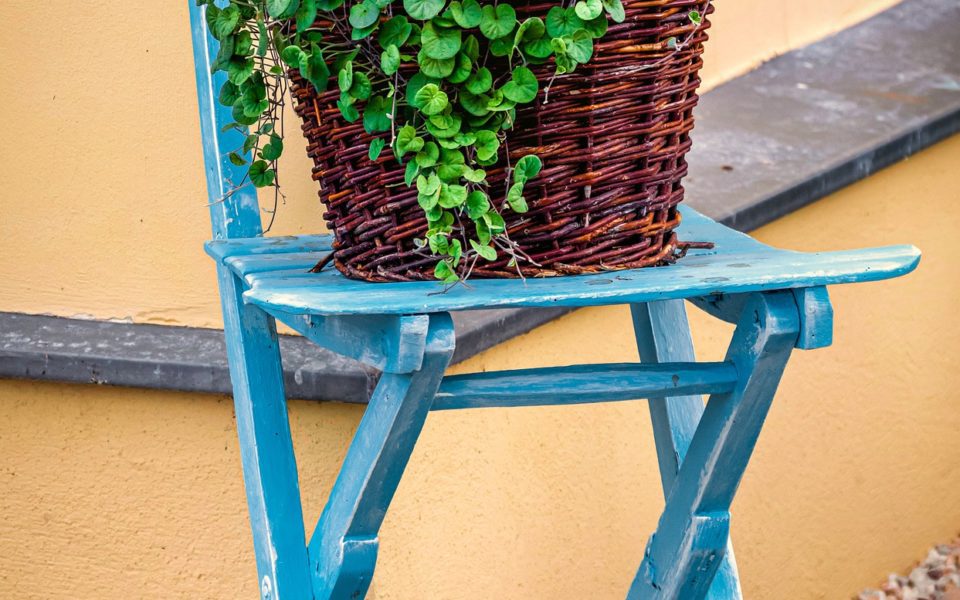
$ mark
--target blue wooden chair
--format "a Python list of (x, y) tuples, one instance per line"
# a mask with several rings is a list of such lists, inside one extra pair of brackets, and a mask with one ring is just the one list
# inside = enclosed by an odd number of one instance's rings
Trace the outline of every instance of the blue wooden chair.
[[(427, 415), (430, 410), (569, 404), (649, 399), (666, 506), (627, 595), (631, 599), (729, 599), (742, 597), (729, 538), (729, 508), (792, 350), (821, 348), (831, 344), (833, 315), (826, 285), (894, 278), (915, 269), (920, 253), (912, 246), (808, 254), (770, 248), (684, 206), (681, 238), (716, 242), (713, 250), (696, 250), (673, 266), (584, 276), (521, 280), (476, 280), (439, 295), (436, 283), (368, 283), (346, 279), (336, 271), (307, 272), (330, 246), (330, 236), (262, 237), (260, 212), (254, 190), (242, 189), (221, 200), (243, 173), (225, 155), (244, 141), (240, 133), (220, 130), (231, 114), (215, 100), (223, 75), (209, 73), (217, 42), (208, 36), (203, 13), (189, 0), (201, 125), (214, 239), (205, 246), (217, 266), (244, 475), (262, 599), (356, 599), (366, 595), (378, 553), (378, 532)], [(502, 307), (588, 306), (630, 304), (642, 363), (558, 367), (443, 377), (456, 343), (449, 312)], [(288, 422), (275, 320), (281, 321), (319, 345), (383, 371), (321, 517), (306, 544), (297, 471)], [(737, 326), (724, 362), (696, 363), (683, 300)], [(705, 409), (700, 394), (711, 394)]]

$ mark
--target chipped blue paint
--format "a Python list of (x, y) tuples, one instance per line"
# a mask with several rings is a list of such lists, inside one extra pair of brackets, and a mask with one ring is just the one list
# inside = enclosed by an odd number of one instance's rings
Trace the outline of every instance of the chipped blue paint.
[[(440, 294), (436, 283), (374, 284), (348, 280), (332, 268), (316, 274), (307, 271), (332, 248), (330, 236), (262, 237), (256, 195), (250, 187), (228, 194), (243, 172), (224, 156), (243, 141), (239, 131), (221, 131), (231, 114), (214, 100), (223, 74), (210, 75), (209, 65), (218, 45), (207, 34), (203, 11), (190, 1), (200, 118), (214, 240), (205, 247), (217, 264), (244, 479), (262, 600), (354, 600), (365, 597), (376, 566), (380, 527), (430, 410), (591, 403), (648, 398), (666, 504), (628, 594), (629, 599), (736, 600), (742, 596), (729, 535), (729, 509), (792, 348), (820, 348), (832, 343), (833, 313), (825, 286), (898, 277), (916, 268), (920, 253), (912, 246), (820, 253), (801, 253), (771, 248), (714, 222), (688, 207), (682, 208), (681, 239), (715, 241), (714, 250), (695, 250), (674, 266), (549, 279), (475, 281)], [(443, 377), (456, 345), (450, 311), (503, 307), (588, 306), (630, 303), (641, 363), (573, 366)], [(307, 544), (274, 319), (281, 321), (317, 344), (383, 371), (329, 497)], [(725, 362), (696, 363), (682, 300), (687, 299), (713, 316), (737, 325)], [(705, 410), (698, 394), (712, 394)]]

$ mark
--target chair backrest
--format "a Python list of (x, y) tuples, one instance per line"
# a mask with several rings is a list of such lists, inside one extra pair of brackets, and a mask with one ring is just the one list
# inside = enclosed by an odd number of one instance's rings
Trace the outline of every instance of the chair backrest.
[(256, 189), (251, 185), (235, 188), (245, 175), (247, 167), (234, 165), (228, 158), (228, 152), (236, 151), (242, 155), (242, 147), (245, 135), (233, 127), (224, 132), (224, 127), (233, 122), (231, 109), (220, 104), (217, 98), (221, 86), (227, 78), (224, 72), (211, 73), (211, 66), (219, 49), (219, 43), (209, 34), (205, 16), (206, 6), (196, 6), (195, 0), (186, 0), (189, 5), (202, 142), (211, 220), (214, 239), (252, 237), (262, 234), (261, 218)]

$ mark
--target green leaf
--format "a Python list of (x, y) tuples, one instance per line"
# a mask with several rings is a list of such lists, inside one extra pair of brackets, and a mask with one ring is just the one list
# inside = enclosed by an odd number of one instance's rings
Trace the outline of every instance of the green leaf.
[(219, 94), (219, 102), (225, 106), (233, 106), (241, 97), (239, 87), (228, 81), (225, 81), (221, 87)]
[(211, 27), (211, 33), (216, 39), (220, 40), (232, 34), (236, 29), (240, 21), (240, 12), (237, 6), (231, 5), (215, 14)]
[(601, 38), (606, 34), (608, 27), (608, 21), (606, 16), (601, 16), (584, 23), (584, 29), (589, 32), (593, 38)]
[(385, 138), (377, 137), (372, 140), (369, 147), (368, 156), (371, 161), (375, 161), (380, 155), (386, 143)]
[(481, 20), (479, 25), (480, 29), (484, 36), (491, 40), (503, 37), (511, 33), (516, 24), (516, 14), (513, 7), (505, 3), (501, 3), (495, 7), (490, 5), (483, 6)]
[(437, 174), (442, 180), (449, 181), (458, 181), (465, 168), (465, 160), (463, 154), (458, 150), (445, 149), (440, 148), (440, 158), (437, 169)]
[(464, 172), (462, 176), (468, 181), (475, 183), (480, 183), (484, 181), (486, 177), (486, 172), (482, 169), (469, 169)]
[(422, 51), (431, 58), (438, 59), (449, 59), (454, 57), (460, 49), (461, 45), (461, 30), (457, 29), (447, 29), (435, 27), (432, 22), (428, 22), (423, 27), (421, 34)]
[(427, 129), (437, 140), (451, 138), (457, 135), (460, 131), (462, 120), (458, 114), (442, 115), (430, 116), (426, 124)]
[(488, 160), (495, 156), (499, 148), (500, 143), (499, 139), (495, 133), (488, 130), (482, 129), (475, 132), (477, 140), (475, 146), (478, 158), (482, 160)]
[(295, 16), (297, 31), (302, 32), (312, 26), (317, 17), (317, 4), (316, 0), (301, 0), (300, 5), (296, 11)]
[(255, 147), (260, 137), (254, 134), (251, 134), (246, 136), (243, 146), (243, 152), (248, 153)]
[(471, 34), (463, 41), (461, 52), (469, 58), (472, 62), (476, 62), (479, 58), (479, 54), (480, 50), (479, 46), (479, 42), (475, 36)]
[(291, 45), (284, 48), (280, 53), (280, 57), (283, 62), (292, 67), (300, 67), (302, 57), (306, 56), (306, 54), (299, 46)]
[(506, 57), (511, 55), (514, 49), (514, 35), (509, 34), (500, 38), (490, 41), (489, 46), (490, 54), (497, 57)]
[(700, 12), (696, 10), (693, 10), (688, 13), (689, 20), (694, 24), (698, 26), (702, 23), (702, 17)]
[(441, 113), (448, 105), (448, 96), (437, 85), (432, 83), (424, 86), (418, 91), (415, 97), (415, 106), (419, 108), (424, 114), (429, 116)]
[(355, 72), (353, 78), (352, 84), (347, 93), (352, 97), (359, 100), (365, 100), (370, 97), (372, 90), (372, 85), (367, 75), (362, 72)]
[(319, 10), (332, 11), (338, 8), (344, 4), (344, 0), (317, 0), (317, 6)]
[(406, 12), (409, 16), (415, 19), (425, 21), (431, 19), (439, 14), (444, 7), (446, 1), (442, 0), (403, 0), (403, 5)]
[(554, 52), (550, 42), (550, 38), (546, 37), (541, 37), (540, 39), (526, 43), (523, 48), (524, 53), (534, 58), (541, 59), (546, 59)]
[(625, 19), (625, 11), (621, 0), (602, 0), (602, 5), (615, 23), (622, 23)]
[(593, 40), (591, 35), (584, 29), (580, 29), (571, 36), (565, 39), (567, 47), (566, 50), (570, 57), (582, 64), (588, 62), (592, 56), (593, 50)]
[(518, 46), (525, 41), (533, 41), (542, 37), (545, 31), (545, 26), (543, 20), (537, 17), (533, 17), (525, 20), (518, 29), (514, 37), (514, 47)]
[(514, 183), (510, 188), (507, 194), (506, 200), (512, 210), (518, 213), (522, 213), (527, 212), (528, 206), (525, 199), (522, 194), (523, 192), (523, 183)]
[(378, 95), (371, 98), (367, 103), (363, 112), (363, 123), (365, 131), (371, 134), (390, 130), (391, 126), (391, 120), (389, 116), (392, 106), (392, 102), (386, 98)]
[(268, 161), (274, 161), (279, 158), (283, 150), (283, 142), (279, 135), (273, 133), (270, 137), (270, 142), (263, 146), (260, 152), (260, 157)]
[(300, 1), (298, 0), (266, 0), (266, 6), (268, 14), (275, 19), (285, 19), (293, 16), (299, 7)]
[(533, 101), (536, 97), (539, 90), (539, 86), (536, 77), (528, 67), (516, 67), (512, 74), (512, 80), (508, 82), (501, 88), (504, 96), (510, 100), (519, 103), (528, 103)]
[(490, 71), (485, 67), (481, 67), (477, 72), (468, 79), (465, 86), (468, 91), (476, 96), (489, 90), (492, 84), (492, 76)]
[(239, 86), (252, 76), (254, 72), (255, 64), (253, 60), (248, 58), (244, 59), (233, 58), (229, 63), (227, 70), (229, 81)]
[(474, 220), (480, 219), (490, 208), (488, 197), (483, 191), (475, 190), (469, 193), (466, 200), (466, 207), (468, 216)]
[(256, 188), (271, 186), (274, 182), (276, 174), (274, 170), (270, 168), (267, 162), (263, 160), (256, 160), (250, 167), (248, 173), (251, 181)]
[(341, 100), (338, 100), (337, 105), (342, 115), (346, 121), (352, 123), (358, 120), (360, 116), (356, 108), (351, 104), (344, 102), (342, 98)]
[(505, 230), (505, 223), (503, 217), (492, 209), (482, 216), (483, 221), (493, 234), (499, 233)]
[(466, 90), (462, 90), (459, 95), (458, 101), (463, 108), (470, 114), (478, 117), (482, 117), (489, 114), (490, 112), (487, 106), (490, 99), (487, 95), (475, 95)]
[(476, 27), (480, 24), (482, 16), (482, 10), (477, 0), (464, 0), (463, 3), (456, 1), (452, 2), (449, 6), (450, 13), (455, 22), (461, 27), (468, 29)]
[(395, 46), (399, 49), (407, 40), (410, 36), (412, 30), (412, 26), (409, 22), (406, 17), (402, 16), (395, 16), (384, 23), (381, 27), (378, 36), (378, 40), (382, 48), (386, 49), (391, 45)]
[(381, 55), (381, 69), (385, 75), (393, 75), (399, 69), (400, 63), (400, 54), (398, 48), (394, 45), (390, 44), (387, 48)]
[(300, 52), (299, 69), (302, 75), (321, 93), (328, 89), (330, 77), (330, 72), (323, 56), (322, 51), (315, 42), (311, 46), (311, 51), (310, 55)]
[(474, 240), (470, 240), (470, 243), (475, 252), (483, 258), (489, 261), (495, 261), (497, 257), (497, 253), (496, 249), (489, 245), (483, 245), (479, 244)]
[(465, 82), (471, 75), (473, 65), (471, 59), (461, 51), (456, 55), (456, 65), (452, 73), (446, 79), (452, 83), (457, 84)]
[(252, 37), (250, 32), (245, 30), (239, 32), (235, 37), (235, 41), (234, 54), (242, 56), (247, 56), (251, 54), (252, 46)]
[(467, 189), (462, 185), (450, 185), (445, 183), (441, 185), (439, 199), (439, 205), (444, 208), (456, 208), (461, 206), (465, 203), (467, 196)]
[(363, 2), (353, 5), (349, 12), (349, 22), (351, 26), (357, 29), (365, 29), (377, 23), (380, 13), (380, 9), (374, 0), (364, 0)]
[(418, 166), (422, 168), (428, 168), (436, 165), (439, 158), (439, 149), (436, 143), (431, 141), (425, 143), (421, 151), (416, 154), (415, 160)]
[(353, 65), (352, 60), (348, 60), (343, 64), (338, 73), (338, 86), (341, 91), (346, 92), (350, 89), (353, 83)]
[(422, 49), (417, 55), (417, 60), (420, 66), (421, 71), (427, 76), (439, 79), (446, 77), (452, 73), (456, 64), (455, 58), (441, 59), (435, 59), (427, 56)]
[(434, 270), (434, 277), (444, 283), (454, 283), (460, 280), (459, 278), (448, 263), (445, 261), (439, 261)]
[(557, 38), (573, 34), (577, 30), (583, 28), (584, 24), (582, 20), (577, 14), (574, 8), (564, 9), (555, 5), (548, 11), (545, 23), (547, 33), (550, 37)]
[(409, 161), (405, 167), (404, 180), (405, 183), (408, 187), (412, 185), (414, 180), (417, 176), (419, 172), (419, 166), (413, 161)]
[(399, 131), (395, 141), (398, 157), (401, 157), (408, 152), (418, 152), (424, 145), (423, 139), (418, 136), (415, 128), (410, 125), (404, 125)]
[(594, 19), (602, 13), (603, 7), (601, 0), (579, 0), (575, 6), (575, 12), (582, 20), (587, 21)]
[(230, 152), (228, 156), (231, 163), (237, 166), (243, 166), (247, 164), (246, 159), (236, 152)]
[(537, 176), (540, 172), (542, 167), (542, 163), (539, 157), (535, 155), (527, 155), (518, 160), (514, 168), (513, 175), (514, 182), (523, 184)]

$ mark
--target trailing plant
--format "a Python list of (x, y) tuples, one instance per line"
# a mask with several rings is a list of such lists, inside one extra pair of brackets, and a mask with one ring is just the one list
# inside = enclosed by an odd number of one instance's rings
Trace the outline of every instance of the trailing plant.
[[(438, 257), (434, 272), (438, 280), (450, 283), (466, 277), (478, 260), (494, 261), (501, 252), (511, 257), (511, 264), (528, 259), (510, 239), (503, 216), (505, 212), (526, 213), (525, 185), (539, 174), (543, 165), (537, 155), (525, 155), (511, 165), (506, 132), (513, 126), (517, 107), (534, 102), (543, 87), (545, 104), (551, 82), (592, 59), (595, 41), (606, 33), (610, 21), (621, 23), (626, 16), (621, 0), (574, 0), (551, 7), (544, 15), (519, 20), (513, 6), (503, 0), (485, 5), (476, 0), (245, 0), (195, 0), (205, 7), (210, 32), (221, 45), (212, 69), (225, 71), (228, 77), (219, 92), (219, 102), (232, 108), (234, 122), (227, 126), (244, 132), (244, 144), (228, 153), (233, 164), (248, 167), (245, 179), (235, 185), (273, 186), (279, 195), (277, 160), (283, 152), (283, 106), (287, 87), (286, 70), (293, 70), (322, 93), (335, 85), (339, 92), (338, 110), (347, 122), (361, 121), (366, 132), (374, 136), (367, 153), (371, 161), (382, 160), (385, 152), (405, 166), (405, 185), (415, 187), (429, 227), (418, 245)], [(508, 173), (505, 189), (489, 189), (485, 168), (504, 163)], [(539, 81), (530, 66), (552, 62), (555, 68), (549, 81)], [(691, 10), (688, 18), (699, 26), (701, 15)], [(676, 49), (684, 44), (671, 37), (666, 46)]]

